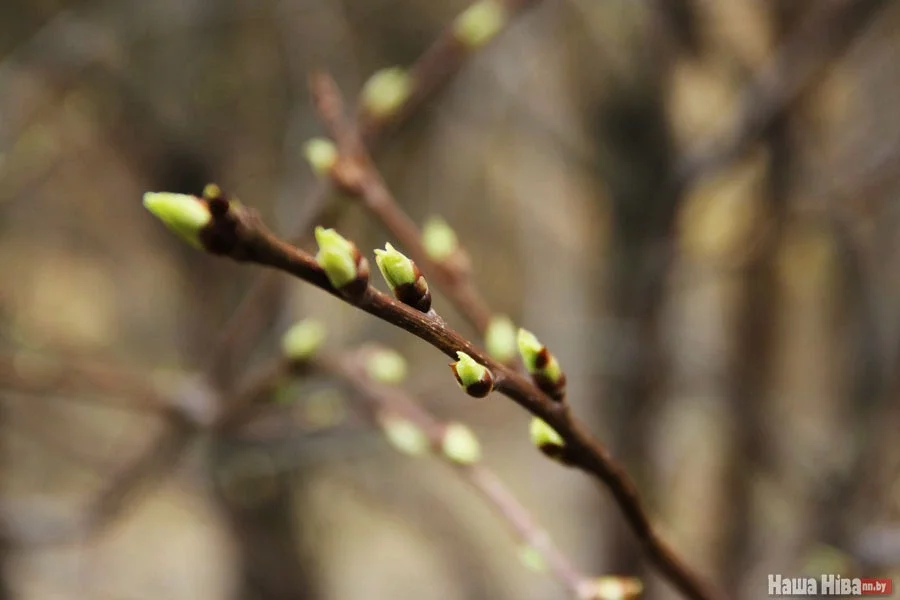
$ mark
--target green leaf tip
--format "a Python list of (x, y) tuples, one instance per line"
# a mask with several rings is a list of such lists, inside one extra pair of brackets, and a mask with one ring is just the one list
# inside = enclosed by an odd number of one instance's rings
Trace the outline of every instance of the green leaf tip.
[(532, 442), (535, 446), (543, 451), (554, 448), (559, 449), (563, 448), (565, 444), (563, 438), (548, 424), (543, 420), (537, 417), (533, 417), (530, 424), (530, 437)]
[(459, 385), (471, 396), (480, 398), (488, 395), (492, 391), (494, 379), (493, 375), (488, 368), (480, 364), (467, 354), (461, 351), (457, 352), (458, 361), (450, 365)]
[(342, 289), (362, 276), (359, 261), (359, 254), (354, 244), (343, 237), (333, 229), (317, 226), (314, 233), (319, 249), (315, 260), (324, 271), (330, 283), (337, 289)]
[(415, 283), (417, 278), (415, 264), (407, 257), (395, 249), (390, 243), (386, 243), (385, 250), (375, 248), (376, 262), (385, 280), (391, 288), (393, 290), (402, 285), (411, 285)]
[(146, 192), (143, 197), (143, 206), (166, 225), (171, 230), (196, 248), (202, 248), (199, 236), (200, 231), (211, 222), (212, 216), (206, 203), (192, 195), (163, 192)]
[(496, 0), (479, 0), (471, 5), (456, 18), (453, 27), (454, 37), (469, 49), (476, 49), (484, 46), (499, 33), (506, 23), (508, 19), (505, 7)]
[(318, 137), (308, 140), (304, 145), (303, 152), (306, 159), (317, 176), (323, 176), (328, 175), (336, 163), (338, 158), (338, 151), (336, 145), (331, 140), (324, 138)]
[(397, 112), (405, 104), (413, 89), (412, 79), (407, 70), (401, 67), (390, 67), (379, 70), (372, 74), (364, 85), (361, 93), (362, 105), (367, 112), (375, 117), (387, 117)]
[(391, 415), (380, 415), (379, 420), (383, 432), (389, 444), (401, 453), (411, 456), (421, 456), (429, 451), (430, 442), (425, 432), (418, 426), (407, 419)]
[(468, 465), (478, 462), (481, 458), (481, 448), (480, 443), (475, 435), (470, 428), (460, 423), (451, 423), (444, 430), (442, 441), (442, 451), (447, 458), (459, 464)]
[(367, 356), (365, 362), (366, 371), (369, 377), (382, 383), (397, 385), (407, 378), (407, 363), (404, 357), (398, 352), (394, 350), (386, 348), (378, 348), (370, 352)]
[(311, 357), (321, 346), (326, 336), (326, 327), (318, 321), (306, 319), (298, 322), (289, 328), (282, 337), (281, 342), (282, 352), (285, 357), (293, 361), (303, 361)]
[(435, 216), (428, 219), (424, 224), (422, 236), (423, 244), (427, 254), (434, 261), (441, 262), (452, 256), (458, 250), (458, 239), (455, 232), (446, 221), (439, 217)]
[(485, 335), (485, 343), (486, 349), (491, 356), (500, 362), (507, 363), (511, 361), (516, 356), (517, 350), (517, 330), (512, 320), (505, 316), (494, 316), (489, 323)]

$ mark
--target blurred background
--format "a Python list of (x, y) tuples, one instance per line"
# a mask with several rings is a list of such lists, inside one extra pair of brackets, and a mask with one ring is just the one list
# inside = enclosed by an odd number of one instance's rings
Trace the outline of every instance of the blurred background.
[[(473, 259), (474, 276), (492, 306), (535, 332), (557, 354), (569, 377), (569, 398), (576, 412), (630, 469), (668, 541), (730, 598), (764, 598), (769, 573), (882, 577), (900, 573), (900, 372), (900, 213), (900, 3), (868, 0), (542, 0), (519, 12), (496, 42), (470, 57), (444, 88), (378, 144), (377, 162), (390, 188), (417, 223), (436, 213), (452, 224)], [(212, 180), (258, 210), (278, 234), (299, 235), (316, 183), (303, 157), (303, 142), (323, 132), (311, 107), (306, 76), (312, 68), (328, 69), (351, 99), (376, 69), (412, 63), (467, 4), (464, 0), (154, 0), (6, 0), (0, 7), (0, 433), (1, 599), (546, 599), (570, 597), (552, 577), (525, 569), (504, 524), (439, 460), (403, 458), (349, 411), (355, 396), (337, 382), (317, 377), (290, 388), (262, 425), (228, 436), (195, 435), (183, 445), (171, 441), (183, 423), (168, 413), (141, 409), (140, 381), (173, 391), (199, 412), (212, 400), (200, 379), (228, 319), (262, 270), (201, 254), (179, 242), (140, 206), (144, 190), (198, 193)], [(375, 341), (399, 350), (410, 360), (409, 390), (437, 415), (470, 423), (483, 441), (485, 458), (584, 573), (641, 576), (647, 599), (679, 597), (648, 565), (607, 494), (583, 475), (544, 459), (527, 441), (528, 415), (504, 398), (470, 399), (457, 388), (440, 353), (310, 287), (278, 277), (254, 312), (259, 331), (227, 366), (225, 380), (239, 381), (278, 350), (278, 338), (293, 320), (311, 315), (326, 322), (332, 350)], [(320, 222), (333, 224), (364, 249), (383, 245), (391, 236), (352, 200), (329, 193)], [(439, 293), (434, 307), (467, 335), (475, 336)]]

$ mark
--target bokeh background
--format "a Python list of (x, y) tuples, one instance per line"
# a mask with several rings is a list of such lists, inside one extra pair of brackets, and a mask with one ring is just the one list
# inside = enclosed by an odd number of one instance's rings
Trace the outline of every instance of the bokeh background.
[[(885, 576), (900, 573), (900, 405), (900, 260), (896, 195), (900, 190), (900, 4), (888, 1), (738, 0), (543, 0), (521, 14), (494, 44), (471, 58), (446, 87), (378, 146), (377, 163), (398, 199), (417, 222), (438, 213), (454, 226), (473, 259), (475, 277), (492, 305), (537, 333), (563, 361), (575, 410), (629, 468), (671, 544), (733, 599), (765, 597), (768, 573)], [(352, 98), (376, 68), (411, 64), (467, 2), (408, 0), (7, 0), (0, 5), (0, 470), (0, 598), (55, 599), (566, 599), (559, 583), (525, 568), (505, 527), (440, 461), (399, 457), (375, 431), (335, 406), (353, 407), (354, 395), (329, 380), (306, 381), (258, 428), (228, 438), (196, 436), (175, 465), (129, 480), (121, 476), (176, 425), (169, 418), (137, 409), (140, 399), (59, 373), (76, 364), (178, 387), (202, 371), (230, 315), (260, 270), (204, 255), (182, 244), (141, 208), (147, 189), (196, 193), (213, 180), (259, 210), (278, 233), (295, 235), (316, 182), (302, 156), (303, 141), (322, 132), (311, 106), (306, 77), (312, 68), (327, 68)], [(230, 368), (235, 381), (278, 350), (278, 337), (293, 320), (311, 315), (328, 323), (330, 349), (376, 341), (397, 349), (411, 361), (409, 388), (437, 415), (470, 423), (484, 442), (486, 459), (584, 572), (642, 576), (648, 598), (678, 597), (649, 567), (606, 494), (587, 478), (544, 459), (527, 441), (528, 416), (499, 395), (476, 401), (459, 392), (439, 352), (304, 285), (284, 280), (259, 307), (262, 332)], [(324, 219), (366, 248), (381, 246), (390, 236), (352, 200), (331, 195)], [(449, 321), (472, 334), (438, 293), (434, 305)]]

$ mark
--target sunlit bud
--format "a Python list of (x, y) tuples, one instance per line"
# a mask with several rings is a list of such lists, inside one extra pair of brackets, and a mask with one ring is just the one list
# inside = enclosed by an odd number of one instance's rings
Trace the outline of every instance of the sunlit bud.
[(517, 331), (515, 326), (509, 318), (504, 316), (495, 316), (490, 321), (485, 334), (485, 343), (486, 349), (491, 356), (501, 362), (506, 363), (510, 362), (516, 355), (517, 351)]
[(451, 423), (444, 430), (442, 442), (442, 451), (447, 458), (457, 463), (466, 465), (475, 463), (479, 461), (481, 457), (481, 449), (479, 441), (473, 432), (465, 425), (458, 423)]
[(540, 388), (554, 399), (559, 400), (564, 399), (566, 378), (555, 356), (539, 341), (535, 335), (528, 331), (520, 328), (517, 337), (517, 343), (519, 351), (526, 369)]
[(412, 79), (407, 71), (400, 67), (390, 67), (374, 72), (365, 84), (361, 93), (362, 105), (365, 111), (376, 117), (385, 117), (390, 116), (398, 111), (408, 99), (413, 87)]
[(470, 49), (476, 49), (485, 45), (500, 31), (507, 21), (506, 8), (497, 0), (479, 0), (470, 6), (455, 19), (453, 27), (454, 37)]
[(384, 414), (379, 416), (379, 421), (387, 441), (399, 452), (412, 456), (420, 456), (428, 452), (430, 447), (429, 439), (423, 430), (411, 421), (392, 415)]
[(311, 357), (320, 347), (326, 336), (326, 331), (323, 324), (314, 320), (302, 320), (293, 325), (282, 337), (281, 342), (282, 352), (285, 357), (292, 361), (304, 361)]
[(329, 174), (336, 163), (338, 158), (338, 151), (336, 146), (331, 140), (324, 138), (313, 138), (304, 143), (304, 156), (317, 176), (325, 176)]
[(493, 376), (490, 370), (477, 362), (470, 356), (460, 350), (457, 354), (459, 361), (449, 364), (459, 384), (469, 395), (478, 398), (486, 397), (491, 391), (493, 387)]
[(458, 250), (458, 240), (456, 234), (446, 221), (439, 217), (431, 217), (426, 222), (423, 228), (422, 236), (423, 242), (426, 252), (431, 259), (437, 262), (441, 262), (452, 256)]
[(366, 354), (365, 361), (366, 371), (369, 377), (377, 381), (388, 384), (398, 384), (404, 381), (407, 375), (407, 363), (403, 356), (394, 350), (385, 348), (378, 348), (372, 350)]
[(199, 236), (201, 230), (211, 223), (212, 217), (208, 205), (197, 197), (191, 195), (162, 192), (148, 192), (143, 195), (143, 204), (145, 208), (158, 218), (171, 230), (192, 245), (198, 248), (203, 248)]
[(315, 237), (319, 247), (315, 260), (324, 271), (330, 283), (338, 290), (344, 290), (352, 285), (363, 289), (367, 285), (369, 272), (368, 263), (361, 255), (355, 245), (344, 238), (333, 229), (327, 229), (318, 226), (315, 230)]
[(423, 312), (429, 312), (431, 305), (431, 297), (426, 280), (415, 263), (396, 249), (388, 242), (384, 250), (378, 249), (374, 250), (376, 257), (376, 263), (385, 280), (398, 300)]

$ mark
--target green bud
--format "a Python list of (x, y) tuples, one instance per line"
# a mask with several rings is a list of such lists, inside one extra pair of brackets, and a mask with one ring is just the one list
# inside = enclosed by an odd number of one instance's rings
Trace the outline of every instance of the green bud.
[(323, 176), (328, 175), (338, 159), (338, 151), (336, 146), (331, 140), (324, 138), (312, 138), (305, 143), (304, 148), (304, 156), (311, 166), (314, 172), (318, 176)]
[(281, 342), (282, 352), (285, 357), (293, 361), (302, 361), (311, 357), (320, 347), (326, 336), (326, 331), (324, 325), (317, 321), (308, 319), (297, 322), (282, 336)]
[(377, 381), (388, 384), (398, 384), (404, 381), (407, 375), (407, 363), (403, 356), (397, 352), (393, 350), (385, 348), (378, 348), (368, 353), (365, 360), (366, 371), (369, 377)]
[(459, 384), (469, 395), (479, 398), (487, 396), (492, 390), (494, 378), (490, 370), (477, 362), (470, 356), (460, 350), (457, 354), (459, 360), (455, 363), (451, 363), (450, 366)]
[(566, 378), (555, 356), (539, 341), (535, 335), (525, 329), (519, 328), (517, 340), (518, 349), (527, 370), (537, 385), (545, 392), (556, 400), (561, 401), (564, 397)]
[(458, 423), (451, 423), (444, 430), (442, 442), (442, 451), (447, 458), (457, 463), (466, 465), (473, 464), (479, 461), (481, 457), (481, 449), (479, 441), (473, 432), (465, 425)]
[(530, 426), (530, 437), (533, 444), (543, 451), (554, 448), (558, 449), (562, 449), (565, 444), (563, 439), (551, 426), (541, 419), (537, 417), (533, 417)]
[(459, 41), (470, 49), (477, 49), (488, 43), (503, 27), (507, 20), (505, 7), (496, 0), (481, 0), (474, 3), (458, 16), (454, 22), (453, 28), (454, 36)]
[(431, 217), (426, 222), (423, 228), (422, 239), (426, 252), (431, 259), (437, 262), (441, 262), (447, 259), (457, 251), (458, 247), (458, 240), (454, 231), (445, 220), (439, 217)]
[(412, 80), (408, 72), (400, 67), (392, 67), (379, 70), (372, 74), (365, 84), (361, 93), (362, 105), (369, 114), (378, 117), (384, 117), (389, 116), (398, 111), (408, 99), (413, 88)]
[(485, 343), (488, 353), (494, 358), (501, 362), (506, 363), (510, 362), (515, 357), (517, 350), (517, 334), (515, 326), (510, 318), (503, 316), (495, 316), (490, 321), (487, 329), (485, 333)]
[(639, 579), (631, 577), (611, 576), (601, 576), (581, 582), (578, 587), (578, 599), (583, 600), (632, 600), (638, 598), (643, 590), (643, 585)]
[(542, 554), (537, 549), (530, 545), (526, 544), (519, 547), (518, 555), (520, 560), (525, 567), (536, 573), (544, 573), (547, 568), (546, 562)]
[(211, 222), (212, 216), (206, 203), (196, 197), (191, 195), (162, 192), (146, 192), (143, 197), (143, 204), (145, 208), (158, 218), (171, 230), (196, 248), (203, 248), (199, 238), (199, 232)]
[(427, 313), (431, 306), (431, 297), (427, 282), (416, 264), (410, 259), (395, 249), (391, 244), (387, 242), (385, 250), (378, 249), (374, 250), (376, 257), (376, 263), (383, 276), (396, 298), (403, 303)]
[(416, 282), (417, 276), (415, 263), (403, 254), (396, 250), (390, 243), (386, 243), (386, 250), (375, 249), (376, 261), (378, 267), (389, 286), (393, 290), (402, 285), (411, 285)]
[(208, 183), (204, 188), (202, 196), (204, 199), (211, 200), (222, 198), (224, 194), (221, 188), (217, 184), (213, 183)]
[(379, 419), (382, 429), (388, 442), (399, 452), (412, 456), (420, 456), (428, 452), (430, 445), (429, 439), (423, 430), (409, 420), (391, 415), (382, 415)]
[(359, 262), (360, 258), (356, 246), (344, 238), (333, 229), (327, 229), (320, 227), (315, 228), (315, 237), (319, 247), (316, 257), (316, 261), (325, 272), (331, 284), (337, 289), (343, 288), (362, 276)]

